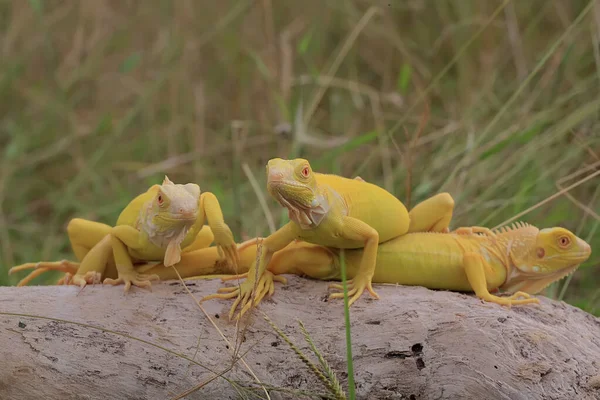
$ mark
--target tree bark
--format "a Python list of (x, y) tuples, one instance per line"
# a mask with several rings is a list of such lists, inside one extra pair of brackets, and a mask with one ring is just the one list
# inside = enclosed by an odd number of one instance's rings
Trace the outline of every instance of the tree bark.
[[(204, 382), (209, 382), (185, 399), (238, 399), (245, 390), (252, 390), (256, 398), (267, 398), (246, 367), (239, 360), (231, 369), (234, 348), (238, 349), (253, 372), (265, 386), (279, 388), (268, 390), (272, 399), (306, 398), (299, 393), (325, 394), (329, 391), (263, 318), (263, 311), (286, 334), (315, 365), (320, 365), (303, 337), (297, 319), (302, 321), (315, 344), (337, 375), (344, 390), (348, 393), (343, 301), (327, 301), (327, 283), (289, 276), (287, 285), (277, 284), (273, 298), (265, 301), (237, 326), (226, 317), (233, 301), (213, 300), (201, 303), (208, 314), (232, 344), (228, 345), (179, 282), (154, 283), (151, 291), (133, 287), (128, 294), (123, 294), (123, 286), (89, 286), (79, 293), (79, 288), (71, 286), (0, 287), (0, 308), (3, 312), (39, 316), (52, 319), (0, 314), (3, 328), (0, 332), (0, 399), (169, 399)], [(472, 295), (392, 285), (374, 285), (381, 299), (375, 301), (366, 294), (351, 307), (352, 347), (357, 397), (363, 399), (545, 399), (600, 399), (600, 319), (569, 305), (541, 297), (541, 305), (505, 307), (480, 301)], [(221, 285), (220, 279), (185, 281), (196, 298), (216, 291)], [(145, 342), (95, 328), (100, 327), (141, 339)], [(197, 365), (173, 353), (181, 354), (201, 364)], [(79, 325), (58, 320), (65, 320), (96, 326)]]

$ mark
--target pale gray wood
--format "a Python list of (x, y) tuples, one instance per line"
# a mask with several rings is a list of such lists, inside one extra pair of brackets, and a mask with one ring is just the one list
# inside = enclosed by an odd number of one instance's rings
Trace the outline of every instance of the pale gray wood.
[[(541, 306), (521, 306), (510, 309), (481, 301), (469, 295), (412, 287), (375, 285), (381, 300), (372, 300), (365, 294), (351, 309), (355, 376), (359, 399), (544, 399), (600, 399), (600, 320), (572, 306), (543, 298)], [(167, 399), (213, 376), (211, 372), (155, 347), (124, 337), (77, 325), (41, 319), (0, 315), (0, 399)], [(79, 288), (59, 286), (48, 287), (0, 288), (0, 310), (77, 321), (129, 334), (193, 357), (199, 342), (196, 360), (216, 371), (223, 371), (231, 361), (231, 355), (217, 332), (178, 282), (154, 283), (152, 293), (135, 287), (125, 296), (122, 287), (90, 286), (78, 294)], [(327, 283), (290, 276), (288, 286), (277, 285), (273, 299), (264, 301), (260, 308), (316, 363), (299, 330), (297, 318), (303, 322), (346, 389), (345, 340), (342, 301), (326, 302)], [(259, 313), (253, 313), (240, 351), (248, 351), (245, 359), (263, 383), (291, 389), (325, 393), (325, 389), (265, 322)], [(212, 300), (202, 304), (231, 342), (235, 343), (235, 326), (225, 318), (231, 301)], [(187, 399), (241, 398), (227, 381), (218, 378)], [(214, 292), (220, 285), (219, 280), (187, 281), (196, 297)], [(254, 380), (240, 363), (226, 377), (250, 384)], [(300, 397), (271, 391), (271, 399)], [(259, 389), (255, 395), (266, 397)]]

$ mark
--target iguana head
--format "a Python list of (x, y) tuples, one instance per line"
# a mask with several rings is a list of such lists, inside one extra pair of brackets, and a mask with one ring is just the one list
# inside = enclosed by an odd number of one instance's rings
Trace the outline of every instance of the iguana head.
[(198, 185), (193, 183), (183, 184), (174, 184), (166, 175), (162, 183), (159, 187), (153, 200), (154, 212), (153, 218), (155, 223), (158, 223), (163, 229), (175, 229), (186, 226), (191, 226), (198, 219), (200, 190)]
[(279, 158), (269, 160), (266, 168), (267, 172), (267, 188), (272, 197), (277, 200), (280, 204), (288, 209), (290, 219), (294, 221), (304, 228), (318, 225), (328, 211), (328, 207), (325, 199), (320, 192), (315, 176), (308, 161), (304, 159), (299, 158), (291, 160), (286, 160)]
[(542, 229), (523, 223), (518, 223), (510, 227), (500, 229), (499, 239), (506, 244), (507, 255), (511, 264), (508, 271), (507, 279), (501, 289), (511, 292), (522, 291), (532, 294), (538, 293), (552, 283), (563, 278), (577, 269), (581, 263), (585, 262), (591, 254), (591, 248), (589, 244), (565, 228), (557, 227)]
[(154, 244), (165, 249), (164, 264), (169, 267), (180, 261), (181, 245), (189, 230), (195, 223), (199, 215), (199, 207), (200, 189), (198, 185), (193, 183), (183, 184), (174, 184), (166, 175), (163, 184), (159, 185), (154, 196), (147, 204), (147, 209), (142, 210), (142, 220), (143, 228)]

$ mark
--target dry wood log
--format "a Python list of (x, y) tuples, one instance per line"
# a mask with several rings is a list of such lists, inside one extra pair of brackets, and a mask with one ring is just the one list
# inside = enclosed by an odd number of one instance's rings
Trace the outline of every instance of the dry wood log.
[[(327, 283), (290, 276), (288, 286), (277, 284), (275, 295), (265, 302), (237, 327), (226, 318), (231, 301), (211, 300), (202, 305), (231, 343), (230, 348), (179, 282), (154, 283), (152, 292), (134, 287), (127, 295), (121, 286), (88, 286), (80, 294), (78, 288), (61, 286), (0, 288), (0, 310), (5, 313), (27, 314), (88, 324), (139, 338), (144, 342), (91, 327), (54, 320), (0, 314), (0, 399), (169, 399), (203, 382), (210, 381), (185, 399), (238, 399), (249, 388), (256, 398), (267, 398), (246, 367), (239, 361), (231, 368), (236, 340), (247, 364), (263, 384), (277, 388), (268, 392), (272, 399), (304, 398), (299, 393), (323, 394), (328, 392), (325, 387), (263, 318), (264, 311), (315, 364), (319, 364), (299, 329), (298, 319), (304, 323), (315, 344), (335, 372), (347, 394), (346, 354), (342, 301), (327, 301)], [(557, 400), (600, 399), (600, 319), (564, 303), (542, 298), (541, 305), (508, 308), (481, 301), (471, 295), (412, 287), (376, 285), (380, 300), (373, 300), (365, 294), (351, 309), (354, 368), (357, 394), (360, 399), (466, 399)], [(186, 281), (196, 297), (213, 292), (221, 285), (220, 280)], [(199, 365), (173, 354), (178, 353), (196, 361)]]

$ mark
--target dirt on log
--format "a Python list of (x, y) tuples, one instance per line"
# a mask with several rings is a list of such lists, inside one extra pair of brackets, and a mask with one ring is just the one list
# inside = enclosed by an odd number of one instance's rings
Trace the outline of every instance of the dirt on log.
[[(88, 286), (82, 291), (72, 286), (0, 287), (0, 308), (2, 312), (46, 317), (42, 319), (18, 315), (0, 315), (0, 399), (170, 399), (202, 383), (207, 383), (185, 399), (238, 399), (253, 393), (248, 398), (267, 398), (254, 377), (268, 388), (271, 399), (306, 398), (301, 393), (326, 394), (326, 388), (263, 318), (263, 311), (318, 366), (318, 362), (303, 336), (297, 320), (302, 321), (316, 345), (335, 372), (347, 394), (346, 352), (342, 301), (327, 301), (327, 283), (291, 276), (287, 285), (278, 284), (273, 298), (266, 301), (237, 327), (226, 316), (232, 301), (212, 300), (201, 304), (229, 341), (229, 346), (179, 282), (154, 283), (152, 292), (134, 287), (127, 295), (121, 286)], [(470, 295), (412, 287), (375, 285), (381, 300), (373, 300), (366, 294), (351, 308), (352, 346), (357, 397), (363, 399), (544, 399), (600, 399), (600, 319), (564, 303), (542, 298), (541, 305), (505, 307), (483, 302)], [(185, 281), (196, 298), (213, 292), (221, 285), (220, 280)], [(237, 346), (252, 373), (239, 361), (232, 368), (232, 349)], [(84, 326), (60, 320), (92, 325)]]

